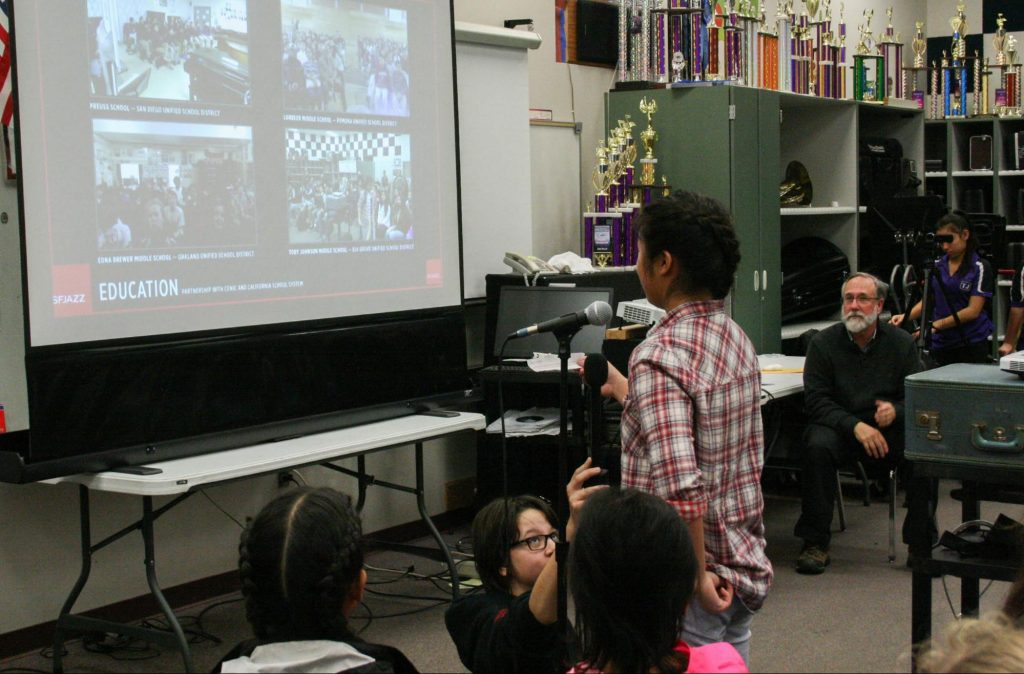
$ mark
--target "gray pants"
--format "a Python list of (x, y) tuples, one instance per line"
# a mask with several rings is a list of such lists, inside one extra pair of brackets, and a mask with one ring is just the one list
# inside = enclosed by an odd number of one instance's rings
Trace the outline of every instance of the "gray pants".
[(750, 627), (754, 613), (747, 608), (737, 594), (735, 595), (731, 605), (720, 614), (709, 613), (702, 608), (697, 598), (693, 599), (687, 608), (684, 620), (682, 639), (689, 645), (694, 647), (719, 642), (728, 642), (737, 650), (749, 667), (749, 643), (751, 635)]

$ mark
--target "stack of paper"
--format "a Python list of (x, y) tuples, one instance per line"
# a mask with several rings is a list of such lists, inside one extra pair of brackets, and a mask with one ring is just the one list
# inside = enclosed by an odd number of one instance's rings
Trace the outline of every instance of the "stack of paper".
[[(558, 408), (549, 408), (533, 407), (526, 410), (509, 410), (504, 414), (505, 424), (505, 432), (507, 437), (516, 437), (536, 435), (547, 435), (558, 436), (560, 428), (560, 413)], [(502, 433), (502, 419), (497, 419), (486, 428), (487, 433)], [(571, 418), (568, 429), (571, 433)]]

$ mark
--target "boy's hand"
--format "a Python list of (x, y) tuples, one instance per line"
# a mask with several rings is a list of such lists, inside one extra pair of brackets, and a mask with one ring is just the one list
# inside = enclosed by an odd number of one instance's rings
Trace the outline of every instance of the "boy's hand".
[(721, 613), (731, 605), (734, 595), (734, 588), (727, 580), (710, 571), (706, 571), (702, 576), (698, 589), (698, 600), (705, 611), (715, 614)]
[(574, 537), (579, 511), (590, 496), (598, 490), (605, 489), (609, 485), (598, 485), (587, 487), (583, 486), (586, 481), (599, 475), (602, 469), (592, 465), (592, 458), (588, 457), (574, 472), (566, 488), (570, 513), (569, 520), (566, 526), (566, 539), (571, 542)]

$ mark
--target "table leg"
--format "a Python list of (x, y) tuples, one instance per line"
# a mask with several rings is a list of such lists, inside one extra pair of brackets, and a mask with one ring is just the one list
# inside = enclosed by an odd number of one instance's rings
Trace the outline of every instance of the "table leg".
[[(919, 572), (915, 570), (912, 576), (912, 646), (915, 647), (928, 639), (931, 634), (932, 588), (932, 579), (928, 573)], [(916, 662), (916, 651), (912, 657), (912, 671), (917, 671)]]
[(79, 486), (80, 524), (81, 558), (81, 568), (79, 576), (61, 610), (56, 625), (53, 650), (53, 671), (58, 674), (63, 672), (62, 659), (65, 632), (63, 625), (70, 614), (90, 575), (92, 552), (90, 518), (90, 503), (88, 489), (84, 486)]
[(143, 515), (141, 523), (141, 530), (144, 542), (146, 575), (150, 590), (164, 614), (173, 633), (178, 643), (186, 672), (194, 672), (190, 648), (180, 624), (160, 588), (157, 579), (155, 569), (155, 550), (153, 528), (154, 517), (152, 503), (152, 497), (146, 496), (143, 500)]
[[(977, 617), (979, 611), (980, 597), (980, 579), (963, 577), (961, 581), (961, 615), (965, 617)], [(965, 481), (962, 484), (962, 521), (966, 522), (980, 519), (981, 514), (977, 493), (977, 483)]]
[(425, 502), (424, 489), (423, 443), (418, 441), (415, 445), (416, 484), (415, 490), (418, 509), (422, 519), (429, 529), (439, 548), (449, 569), (453, 602), (459, 598), (459, 587), (460, 583), (455, 564), (447, 545), (437, 529), (428, 513)]
[(361, 514), (365, 504), (367, 488), (367, 483), (365, 471), (365, 456), (361, 455), (357, 457), (358, 485), (358, 494), (356, 506), (356, 512)]

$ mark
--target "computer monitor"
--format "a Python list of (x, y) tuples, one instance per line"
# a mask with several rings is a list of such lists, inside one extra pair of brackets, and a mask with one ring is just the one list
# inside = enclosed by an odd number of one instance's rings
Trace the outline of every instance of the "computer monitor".
[[(499, 357), (506, 337), (520, 328), (526, 327), (567, 314), (583, 310), (595, 301), (603, 301), (614, 307), (612, 288), (586, 287), (543, 287), (503, 286), (499, 299), (493, 353)], [(557, 339), (550, 333), (542, 333), (523, 338), (509, 340), (503, 354), (504, 359), (532, 357), (534, 353), (558, 353)], [(571, 340), (571, 352), (593, 353), (601, 352), (606, 326), (586, 325)]]

